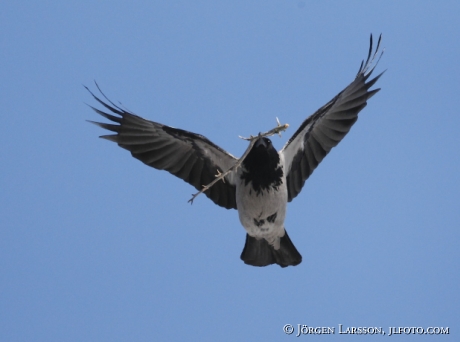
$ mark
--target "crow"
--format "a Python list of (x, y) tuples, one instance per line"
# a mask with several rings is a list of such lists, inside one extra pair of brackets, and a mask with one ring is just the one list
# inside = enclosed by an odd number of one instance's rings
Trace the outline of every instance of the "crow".
[(300, 192), (305, 182), (325, 156), (344, 138), (358, 118), (358, 113), (367, 105), (367, 101), (381, 89), (369, 90), (377, 81), (384, 72), (368, 81), (378, 62), (373, 62), (380, 48), (381, 34), (374, 52), (372, 34), (367, 60), (362, 62), (354, 80), (330, 101), (305, 120), (281, 150), (277, 152), (270, 139), (262, 135), (255, 137), (251, 148), (237, 168), (238, 159), (201, 135), (144, 119), (110, 101), (98, 87), (105, 101), (95, 95), (87, 88), (91, 96), (111, 113), (89, 106), (95, 111), (113, 123), (90, 122), (115, 133), (100, 137), (116, 143), (121, 147), (131, 152), (133, 157), (156, 169), (165, 170), (187, 182), (199, 190), (227, 171), (232, 170), (203, 193), (215, 203), (227, 209), (237, 209), (240, 221), (246, 232), (246, 242), (240, 258), (248, 265), (261, 266), (276, 264), (282, 267), (299, 265), (303, 259), (290, 239), (284, 226), (287, 203), (293, 200)]

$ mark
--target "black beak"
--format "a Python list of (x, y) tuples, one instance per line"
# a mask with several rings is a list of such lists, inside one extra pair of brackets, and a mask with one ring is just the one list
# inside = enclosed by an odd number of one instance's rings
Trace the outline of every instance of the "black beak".
[(267, 145), (264, 139), (262, 137), (258, 139), (254, 145), (254, 147), (259, 148), (257, 147), (264, 146), (262, 147), (267, 148)]

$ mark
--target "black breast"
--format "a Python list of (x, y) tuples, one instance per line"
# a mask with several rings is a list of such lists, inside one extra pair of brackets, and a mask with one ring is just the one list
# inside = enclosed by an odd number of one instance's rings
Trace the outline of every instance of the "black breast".
[(252, 181), (252, 187), (258, 196), (263, 190), (268, 191), (272, 189), (277, 190), (281, 184), (283, 175), (283, 170), (279, 164), (280, 160), (278, 153), (272, 145), (270, 140), (266, 138), (260, 138), (265, 140), (263, 144), (255, 144), (254, 146), (242, 163), (245, 170), (242, 172), (241, 179), (245, 181), (245, 185)]

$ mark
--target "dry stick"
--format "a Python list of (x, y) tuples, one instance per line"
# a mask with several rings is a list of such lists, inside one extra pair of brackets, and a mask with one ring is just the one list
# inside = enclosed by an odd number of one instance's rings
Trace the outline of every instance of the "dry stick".
[(229, 169), (226, 172), (222, 173), (217, 169), (218, 174), (214, 177), (217, 177), (210, 183), (202, 186), (204, 187), (198, 192), (192, 195), (192, 197), (189, 201), (192, 205), (195, 198), (199, 195), (212, 187), (216, 183), (220, 180), (225, 181), (224, 177), (230, 173), (235, 170), (240, 166), (251, 150), (257, 139), (261, 137), (271, 136), (275, 134), (281, 136), (281, 132), (286, 130), (290, 126), (287, 124), (281, 125), (277, 117), (277, 127), (274, 128), (264, 133), (260, 133), (256, 136), (252, 136), (252, 135), (248, 138), (238, 136), (242, 139), (250, 141), (250, 143), (247, 149), (241, 158), (239, 158), (235, 164)]

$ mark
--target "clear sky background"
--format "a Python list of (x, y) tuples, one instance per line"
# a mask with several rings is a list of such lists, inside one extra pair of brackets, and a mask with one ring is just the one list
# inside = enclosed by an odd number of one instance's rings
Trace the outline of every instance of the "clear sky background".
[[(347, 341), (356, 336), (338, 335), (338, 325), (361, 327), (450, 327), (449, 336), (429, 337), (430, 341), (458, 341), (460, 337), (460, 181), (460, 66), (460, 3), (456, 1), (270, 1), (170, 1), (4, 1), (0, 6), (1, 151), (0, 186), (0, 341), (295, 341), (296, 336), (282, 333), (284, 324), (335, 327), (336, 334), (317, 339)], [(222, 209), (200, 195), (191, 207), (187, 202), (195, 188), (165, 172), (151, 169), (114, 144), (98, 138), (105, 131), (84, 121), (102, 119), (85, 104), (97, 105), (82, 85), (95, 89), (95, 79), (109, 98), (148, 119), (202, 134), (234, 155), (241, 156), (248, 143), (237, 138), (273, 128), (277, 117), (291, 126), (282, 138), (272, 137), (279, 150), (304, 120), (352, 81), (362, 60), (367, 56), (370, 33), (383, 35), (384, 54), (375, 72), (387, 71), (375, 86), (383, 89), (371, 99), (349, 134), (323, 161), (305, 184), (302, 193), (289, 205), (285, 226), (304, 260), (298, 267), (249, 267), (239, 259), (246, 237), (236, 211)], [(381, 338), (425, 340), (422, 336), (403, 336)], [(361, 337), (369, 342), (380, 337)]]

